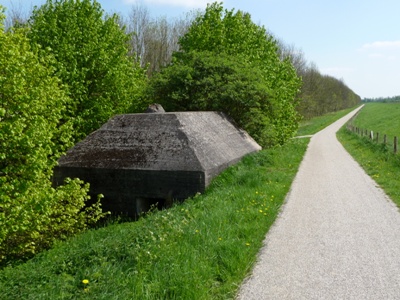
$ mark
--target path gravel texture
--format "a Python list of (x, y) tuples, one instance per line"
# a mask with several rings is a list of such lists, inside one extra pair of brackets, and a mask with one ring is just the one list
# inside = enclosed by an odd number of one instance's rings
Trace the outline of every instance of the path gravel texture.
[(279, 217), (267, 235), (257, 263), (251, 275), (243, 284), (238, 295), (238, 299), (248, 300), (253, 299), (371, 299), (400, 299), (400, 214), (398, 209), (377, 185), (361, 168), (345, 150), (336, 138), (335, 132), (354, 114), (356, 110), (313, 136)]

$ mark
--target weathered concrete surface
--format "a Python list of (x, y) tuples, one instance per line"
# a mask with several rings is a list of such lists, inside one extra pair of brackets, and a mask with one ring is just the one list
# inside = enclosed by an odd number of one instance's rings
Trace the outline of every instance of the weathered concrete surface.
[(104, 209), (134, 215), (147, 209), (149, 205), (163, 199), (174, 199), (183, 200), (199, 192), (203, 192), (213, 178), (228, 166), (237, 162), (245, 155), (262, 149), (247, 133), (233, 125), (224, 114), (215, 112), (177, 112), (173, 113), (129, 114), (116, 116), (73, 148), (59, 160), (59, 165), (55, 170), (55, 183), (60, 185), (65, 177), (79, 178), (91, 183), (91, 194), (105, 194)]

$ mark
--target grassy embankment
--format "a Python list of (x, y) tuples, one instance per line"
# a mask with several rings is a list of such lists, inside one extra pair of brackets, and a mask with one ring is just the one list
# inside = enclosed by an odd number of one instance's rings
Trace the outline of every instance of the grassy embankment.
[[(399, 120), (400, 114), (400, 103), (370, 103), (365, 106), (354, 121), (354, 125), (360, 128), (371, 130), (380, 134), (380, 143), (378, 144), (365, 137), (361, 137), (343, 128), (337, 134), (338, 138), (347, 150), (365, 170), (385, 191), (398, 206), (400, 206), (400, 154), (394, 155), (392, 145), (394, 136), (400, 137), (400, 124)], [(383, 145), (383, 133), (388, 136), (389, 145)]]
[[(9, 267), (0, 271), (0, 283), (1, 299), (233, 299), (241, 283), (251, 270), (266, 233), (276, 218), (307, 147), (309, 139), (295, 139), (282, 147), (265, 150), (245, 158), (238, 164), (228, 169), (215, 179), (205, 194), (197, 196), (167, 210), (154, 212), (136, 222), (117, 224), (111, 224), (106, 227), (89, 231), (67, 241), (57, 244), (54, 248), (39, 255), (30, 261), (13, 268)], [(344, 113), (338, 113), (334, 119), (330, 114), (325, 125), (339, 118)], [(316, 132), (307, 129), (308, 135)], [(311, 121), (307, 126), (313, 126)]]
[(305, 120), (301, 122), (299, 128), (297, 132), (297, 136), (302, 136), (311, 135), (323, 129), (338, 119), (344, 116), (356, 108), (350, 108), (348, 109), (342, 110), (337, 112), (326, 114), (326, 115), (313, 118), (310, 120)]

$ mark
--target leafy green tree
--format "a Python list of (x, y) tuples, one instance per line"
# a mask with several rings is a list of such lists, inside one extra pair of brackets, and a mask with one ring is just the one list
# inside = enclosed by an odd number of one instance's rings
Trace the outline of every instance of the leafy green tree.
[[(228, 113), (256, 139), (263, 147), (283, 143), (294, 134), (297, 129), (299, 116), (296, 111), (296, 98), (300, 85), (300, 80), (289, 60), (280, 60), (276, 43), (272, 37), (268, 35), (265, 29), (253, 23), (249, 14), (240, 11), (226, 10), (218, 2), (208, 5), (205, 12), (197, 17), (187, 32), (180, 40), (180, 52), (175, 53), (173, 63), (166, 69), (152, 79), (150, 84), (151, 96), (163, 104), (169, 107), (175, 105), (182, 110), (201, 109), (218, 109)], [(213, 92), (209, 94), (200, 88), (193, 90), (196, 85), (207, 85)], [(187, 78), (175, 79), (179, 72), (188, 73)], [(253, 94), (249, 90), (248, 86), (257, 87)], [(215, 82), (219, 88), (212, 88)]]
[(305, 69), (302, 75), (303, 84), (299, 95), (300, 103), (298, 110), (302, 115), (306, 119), (347, 108), (353, 107), (354, 106), (361, 102), (361, 98), (357, 95), (342, 81), (327, 75), (322, 75), (314, 64), (312, 64), (306, 69)]
[[(44, 66), (46, 62), (45, 58), (40, 58), (33, 52), (25, 35), (17, 31), (4, 33), (4, 26), (0, 25), (0, 191), (0, 265), (13, 258), (26, 258), (49, 246), (57, 239), (61, 239), (85, 229), (90, 224), (97, 221), (102, 215), (99, 203), (84, 209), (89, 187), (77, 179), (68, 181), (65, 185), (56, 189), (51, 186), (52, 169), (63, 150), (71, 145), (72, 139), (71, 129), (68, 123), (59, 126), (68, 98), (60, 88), (60, 81), (52, 76), (53, 70)], [(0, 24), (5, 20), (0, 5)]]
[(76, 138), (81, 138), (99, 127), (115, 114), (145, 109), (140, 104), (142, 90), (146, 79), (144, 70), (128, 56), (128, 46), (129, 36), (125, 34), (125, 29), (121, 27), (117, 15), (105, 16), (100, 4), (94, 0), (49, 0), (39, 8), (35, 8), (29, 22), (31, 27), (28, 36), (33, 46), (38, 45), (44, 50), (38, 53), (42, 56), (53, 55), (55, 59), (51, 64), (55, 69), (54, 75), (60, 78), (66, 89), (70, 100), (67, 104), (67, 110), (64, 116), (65, 122), (72, 119)]
[(260, 81), (261, 71), (241, 61), (233, 61), (230, 56), (223, 53), (217, 56), (211, 52), (198, 52), (192, 51), (188, 53), (181, 53), (180, 58), (152, 78), (149, 90), (149, 96), (155, 102), (162, 104), (167, 111), (180, 111), (184, 110), (193, 111), (223, 111), (236, 121), (239, 126), (250, 132), (256, 140), (275, 140), (277, 133), (272, 129), (263, 127), (266, 123), (271, 124), (270, 116), (274, 113), (269, 98), (269, 90)]

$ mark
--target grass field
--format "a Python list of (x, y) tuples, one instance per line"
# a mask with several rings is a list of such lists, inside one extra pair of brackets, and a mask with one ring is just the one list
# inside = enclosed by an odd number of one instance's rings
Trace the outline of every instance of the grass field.
[(388, 142), (392, 145), (394, 136), (400, 137), (400, 103), (367, 103), (354, 121), (353, 125), (361, 128), (371, 130), (376, 133), (379, 132), (381, 137), (381, 141), (383, 141), (383, 134), (386, 134), (388, 137)]
[(167, 210), (153, 212), (136, 222), (113, 224), (97, 230), (91, 230), (72, 239), (58, 244), (54, 249), (43, 253), (27, 263), (0, 271), (0, 283), (1, 299), (185, 299), (233, 299), (241, 283), (253, 265), (265, 235), (278, 213), (292, 182), (307, 146), (309, 139), (297, 139), (282, 147), (262, 151), (244, 158), (240, 163), (228, 169), (216, 179), (205, 193)]
[[(218, 176), (204, 194), (190, 199), (167, 210), (153, 212), (135, 222), (110, 224), (102, 228), (88, 231), (65, 242), (58, 243), (54, 248), (39, 255), (26, 263), (0, 270), (0, 283), (1, 299), (186, 299), (234, 299), (241, 284), (254, 265), (265, 235), (276, 218), (287, 194), (308, 145), (309, 139), (295, 139), (281, 147), (264, 150), (254, 155), (250, 155)], [(339, 113), (333, 119), (332, 115), (327, 116), (328, 120), (319, 117), (317, 122), (324, 127), (346, 113)], [(315, 133), (321, 125), (315, 126), (309, 120), (308, 134)]]
[[(365, 137), (361, 137), (343, 128), (337, 134), (339, 139), (347, 150), (372, 178), (380, 185), (396, 204), (400, 207), (400, 156), (393, 153), (392, 147), (389, 145), (378, 144)], [(365, 106), (354, 121), (354, 125), (377, 132), (389, 134), (391, 136), (400, 134), (400, 104), (388, 103), (372, 103)]]

